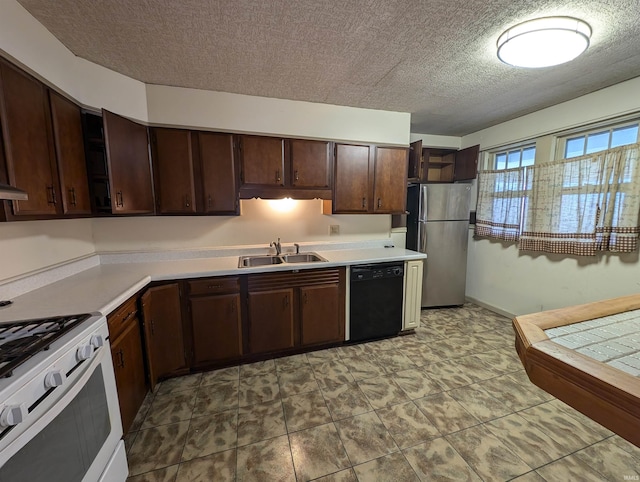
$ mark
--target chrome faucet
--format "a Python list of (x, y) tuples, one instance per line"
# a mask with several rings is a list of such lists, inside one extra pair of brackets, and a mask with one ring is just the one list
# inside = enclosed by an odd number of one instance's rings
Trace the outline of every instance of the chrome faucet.
[(280, 255), (281, 253), (281, 247), (280, 238), (278, 238), (277, 241), (273, 242), (270, 243), (270, 247), (274, 247), (276, 250), (277, 255)]
[(294, 243), (294, 245), (296, 249), (295, 253), (298, 254), (299, 254), (299, 249), (300, 247), (298, 243)]

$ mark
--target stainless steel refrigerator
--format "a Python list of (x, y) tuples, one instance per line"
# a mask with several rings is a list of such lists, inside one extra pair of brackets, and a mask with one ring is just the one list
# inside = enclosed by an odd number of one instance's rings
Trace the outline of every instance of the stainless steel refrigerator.
[(424, 272), (422, 298), (422, 307), (461, 305), (465, 300), (465, 292), (471, 183), (456, 183), (454, 184), (412, 184), (408, 186), (407, 213), (407, 248), (427, 254)]

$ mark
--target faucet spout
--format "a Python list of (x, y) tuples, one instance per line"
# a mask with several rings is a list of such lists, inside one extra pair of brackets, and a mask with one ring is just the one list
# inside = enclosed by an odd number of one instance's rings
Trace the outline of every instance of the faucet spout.
[(281, 253), (281, 247), (280, 238), (277, 238), (277, 241), (272, 242), (270, 243), (270, 247), (275, 247), (277, 255), (280, 255)]

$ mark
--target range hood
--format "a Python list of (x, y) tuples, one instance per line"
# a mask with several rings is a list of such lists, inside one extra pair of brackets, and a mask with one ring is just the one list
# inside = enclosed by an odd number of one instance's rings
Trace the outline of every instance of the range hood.
[(0, 183), (0, 200), (28, 200), (28, 194), (24, 191), (15, 187), (8, 185), (9, 184)]

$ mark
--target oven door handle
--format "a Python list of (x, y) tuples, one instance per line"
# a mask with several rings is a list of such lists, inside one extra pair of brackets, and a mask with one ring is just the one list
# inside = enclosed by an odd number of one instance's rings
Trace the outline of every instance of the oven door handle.
[[(24, 422), (17, 425), (0, 440), (0, 467), (5, 464), (8, 460), (27, 444), (70, 404), (86, 384), (94, 372), (101, 364), (105, 363), (111, 366), (112, 362), (109, 344), (107, 343), (95, 351), (94, 355), (88, 360), (80, 364), (73, 373), (70, 373), (65, 384), (53, 390), (48, 397), (41, 401), (27, 416)], [(107, 400), (109, 400), (109, 390), (111, 384), (115, 385), (114, 375), (109, 376), (109, 370), (103, 370), (103, 376), (107, 393)], [(120, 436), (122, 433), (121, 422), (118, 414), (115, 420), (111, 420), (112, 428), (119, 431)], [(111, 418), (113, 407), (109, 406), (110, 420)], [(117, 425), (120, 424), (119, 430)]]

